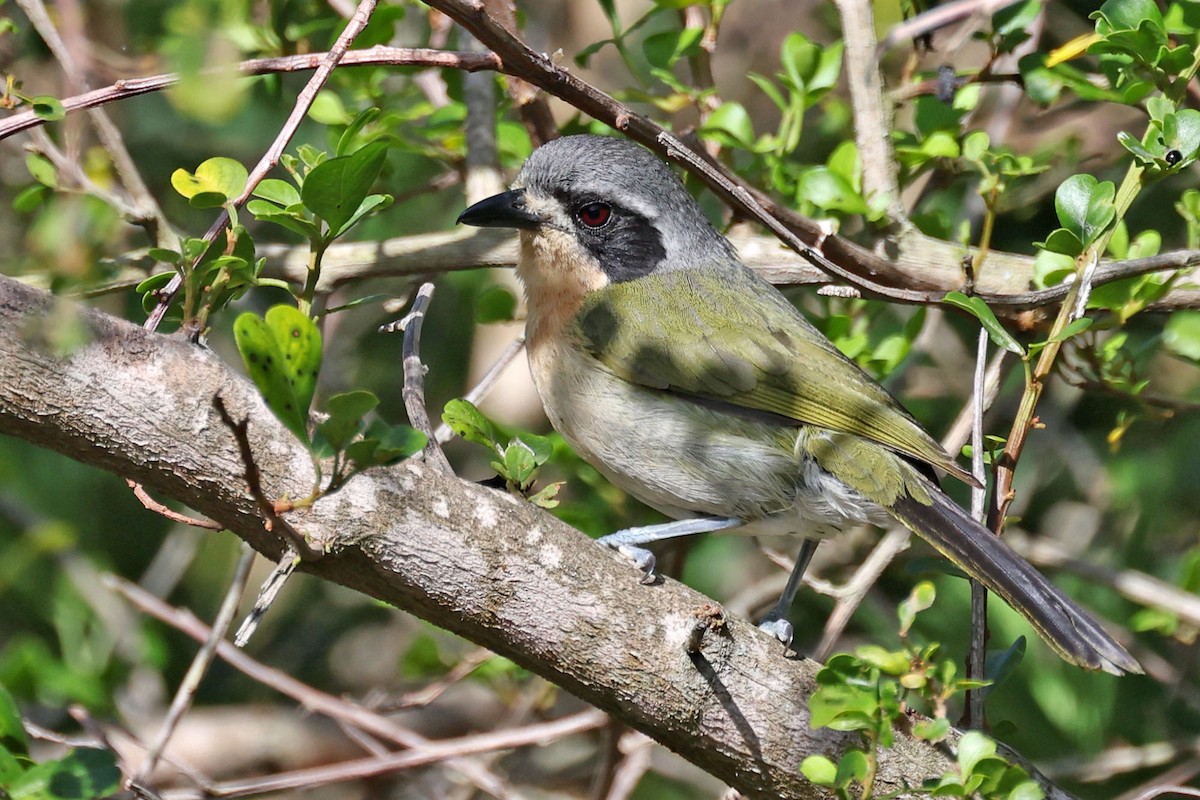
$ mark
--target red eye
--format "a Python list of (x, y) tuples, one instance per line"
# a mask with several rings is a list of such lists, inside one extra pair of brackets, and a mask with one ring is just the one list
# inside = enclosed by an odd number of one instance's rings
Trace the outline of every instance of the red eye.
[(612, 210), (608, 204), (600, 202), (594, 202), (583, 206), (577, 212), (577, 217), (581, 223), (590, 228), (599, 228), (605, 225), (610, 219)]

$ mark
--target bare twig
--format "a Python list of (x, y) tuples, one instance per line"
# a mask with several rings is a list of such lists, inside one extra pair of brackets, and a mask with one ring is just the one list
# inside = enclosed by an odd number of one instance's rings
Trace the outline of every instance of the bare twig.
[[(100, 140), (113, 162), (132, 200), (132, 215), (137, 222), (145, 226), (155, 242), (169, 233), (170, 226), (142, 179), (117, 127), (103, 110), (95, 109), (89, 113)], [(86, 87), (85, 77), (77, 65), (69, 49), (58, 34), (41, 0), (18, 0), (18, 4), (26, 14), (72, 82), (81, 87)]]
[(256, 631), (267, 612), (302, 560), (293, 548), (289, 546), (261, 586), (252, 609), (235, 634), (234, 645), (239, 648), (243, 648)]
[[(481, 54), (423, 48), (403, 48), (378, 45), (364, 50), (347, 51), (339, 62), (340, 66), (413, 66), (458, 69), (470, 72), (487, 69), (500, 70), (500, 59), (491, 53)], [(179, 82), (181, 76), (177, 73), (163, 73), (150, 76), (122, 79), (109, 86), (62, 99), (61, 103), (68, 114), (81, 110), (92, 109), (109, 103), (163, 90)], [(300, 55), (244, 60), (235, 69), (248, 76), (307, 71), (318, 69), (329, 52), (319, 52)], [(45, 124), (45, 120), (30, 111), (22, 111), (0, 121), (0, 140), (22, 131)]]
[(242, 552), (225, 596), (208, 636), (194, 658), (178, 688), (157, 735), (149, 747), (137, 775), (132, 779), (139, 784), (147, 784), (170, 738), (183, 715), (191, 705), (200, 683), (214, 659), (217, 645), (223, 638), (229, 627), (244, 592), (250, 569), (256, 554), (247, 544), (243, 543), (241, 548)]
[(621, 736), (617, 747), (624, 756), (614, 772), (611, 785), (604, 800), (628, 800), (644, 775), (650, 769), (652, 752), (654, 745), (653, 740), (638, 731), (628, 731)]
[[(430, 420), (424, 397), (424, 376), (427, 369), (420, 359), (420, 347), (421, 333), (427, 308), (434, 290), (434, 283), (425, 283), (418, 290), (409, 313), (398, 324), (404, 332), (403, 343), (403, 364), (404, 380), (402, 395), (410, 423), (415, 429), (426, 435), (428, 441), (423, 451), (423, 458), (433, 467), (444, 473), (453, 474), (452, 469), (441, 448)], [(388, 325), (383, 330), (393, 330), (394, 326)]]
[[(287, 144), (295, 134), (318, 93), (343, 57), (350, 45), (368, 22), (377, 0), (361, 0), (355, 13), (297, 98), (291, 113), (271, 145), (250, 173), (245, 187), (240, 195), (230, 202), (238, 209), (245, 204), (257, 186), (278, 162)], [(177, 273), (159, 293), (157, 305), (149, 315), (144, 327), (148, 330), (156, 330), (182, 283), (182, 273)], [(224, 208), (203, 237), (206, 242), (212, 243), (230, 223), (228, 208)]]
[(127, 479), (126, 483), (146, 509), (158, 514), (174, 522), (210, 530), (221, 530), (222, 526), (218, 523), (212, 521), (190, 517), (175, 511), (154, 499), (141, 485), (134, 481)]
[[(417, 733), (363, 707), (318, 690), (277, 669), (262, 664), (223, 639), (217, 646), (217, 655), (232, 666), (252, 679), (293, 699), (307, 709), (350, 724), (372, 735), (407, 748), (422, 748), (430, 741)], [(209, 627), (187, 610), (174, 608), (132, 583), (115, 576), (108, 576), (110, 586), (140, 610), (198, 641), (208, 640)], [(510, 793), (501, 779), (470, 759), (454, 759), (448, 763), (482, 790), (497, 797), (508, 797)]]
[[(988, 333), (982, 327), (978, 334), (977, 353), (973, 384), (971, 440), (972, 450), (972, 474), (980, 484), (971, 488), (971, 515), (975, 520), (983, 522), (985, 514), (985, 484), (983, 425), (984, 405), (983, 399), (986, 391), (985, 367), (987, 359)], [(988, 630), (987, 607), (987, 589), (977, 580), (971, 577), (971, 634), (967, 659), (967, 679), (980, 680), (984, 677)], [(984, 723), (984, 693), (979, 689), (967, 691), (964, 713), (965, 718), (961, 724), (965, 727), (982, 727)]]
[(1018, 1), (1016, 0), (954, 0), (926, 11), (892, 27), (888, 34), (879, 46), (879, 53), (884, 52), (903, 40), (915, 39), (974, 15), (984, 15), (993, 13)]
[[(217, 783), (208, 789), (206, 797), (235, 798), (299, 788), (306, 788), (344, 781), (361, 779), (477, 754), (528, 746), (588, 731), (600, 726), (608, 719), (604, 712), (589, 710), (548, 722), (520, 726), (512, 729), (471, 735), (429, 743), (411, 750), (382, 757), (370, 757), (328, 766), (292, 771), (262, 778)], [(166, 793), (163, 798), (175, 798), (174, 793)]]
[(855, 139), (861, 159), (863, 196), (870, 200), (886, 200), (889, 216), (896, 223), (904, 220), (904, 211), (900, 204), (899, 180), (892, 145), (892, 120), (889, 106), (885, 101), (883, 82), (876, 53), (875, 20), (869, 0), (835, 0), (842, 23), (841, 28), (845, 43), (844, 68), (853, 110)]
[(249, 492), (264, 517), (264, 527), (267, 531), (280, 533), (289, 542), (291, 547), (306, 560), (318, 560), (324, 556), (324, 551), (310, 545), (306, 537), (281, 517), (272, 501), (267, 497), (262, 488), (260, 474), (248, 436), (248, 418), (236, 422), (228, 411), (220, 395), (215, 395), (212, 401), (212, 405), (224, 423), (235, 436), (243, 462), (245, 480)]

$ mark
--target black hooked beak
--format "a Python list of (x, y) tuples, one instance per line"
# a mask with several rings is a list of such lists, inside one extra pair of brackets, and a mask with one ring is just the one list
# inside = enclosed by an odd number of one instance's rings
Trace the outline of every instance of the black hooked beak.
[(532, 230), (538, 228), (543, 222), (541, 217), (527, 210), (525, 204), (525, 190), (515, 189), (485, 199), (474, 204), (461, 213), (457, 219), (458, 223), (481, 227), (503, 227)]

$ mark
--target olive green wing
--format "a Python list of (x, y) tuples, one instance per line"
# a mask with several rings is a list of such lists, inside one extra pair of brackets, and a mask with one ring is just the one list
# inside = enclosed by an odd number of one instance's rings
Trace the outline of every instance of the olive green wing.
[(935, 466), (973, 484), (975, 480), (944, 451), (882, 386), (862, 372), (772, 287), (741, 267), (736, 269), (672, 271), (610, 285), (590, 295), (575, 317), (573, 333), (588, 351), (619, 377), (645, 386), (690, 395), (733, 406), (778, 415), (794, 421), (858, 435)]

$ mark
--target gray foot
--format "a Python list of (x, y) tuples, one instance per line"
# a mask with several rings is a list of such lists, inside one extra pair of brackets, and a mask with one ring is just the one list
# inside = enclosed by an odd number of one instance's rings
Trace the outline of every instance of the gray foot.
[(793, 637), (794, 629), (792, 624), (787, 620), (783, 618), (772, 618), (770, 615), (760, 623), (758, 627), (762, 630), (770, 634), (783, 644), (786, 649), (790, 648)]
[(609, 541), (616, 538), (616, 534), (600, 538), (600, 543), (618, 552), (633, 562), (636, 567), (643, 572), (641, 583), (646, 584), (654, 583), (656, 577), (655, 569), (656, 563), (656, 558), (652, 552), (647, 549), (630, 544), (626, 544), (619, 541)]

